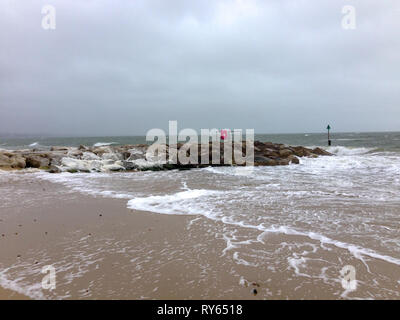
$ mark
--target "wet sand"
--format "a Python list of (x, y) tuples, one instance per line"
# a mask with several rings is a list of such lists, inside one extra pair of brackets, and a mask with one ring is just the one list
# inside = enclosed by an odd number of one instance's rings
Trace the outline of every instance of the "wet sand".
[[(398, 278), (399, 267), (382, 261), (369, 258), (367, 265), (344, 250), (332, 246), (329, 251), (314, 250), (320, 243), (303, 237), (278, 234), (265, 234), (260, 242), (250, 244), (253, 250), (264, 252), (275, 252), (277, 258), (270, 261), (257, 261), (258, 256), (250, 256), (245, 246), (231, 250), (227, 250), (227, 240), (222, 236), (226, 225), (220, 222), (211, 221), (201, 216), (183, 216), (155, 214), (127, 209), (125, 200), (88, 196), (69, 190), (61, 185), (37, 180), (27, 175), (25, 179), (18, 179), (8, 185), (9, 196), (0, 209), (0, 285), (0, 299), (19, 299), (23, 298), (42, 299), (314, 299), (371, 298), (378, 299), (399, 298), (399, 284), (392, 280)], [(357, 267), (357, 277), (360, 281), (360, 288), (353, 294), (344, 295), (339, 276), (340, 269), (348, 263)], [(56, 268), (56, 290), (41, 289), (42, 267), (50, 264)], [(382, 294), (373, 278), (383, 270), (387, 276), (387, 283), (381, 283), (390, 290)], [(245, 233), (256, 231), (243, 228), (236, 233), (238, 242)], [(300, 259), (306, 251), (309, 260), (306, 264)], [(255, 262), (251, 264), (242, 262), (241, 258)], [(305, 267), (308, 273), (302, 275)]]
[[(190, 216), (171, 216), (139, 212), (127, 209), (125, 200), (97, 198), (76, 193), (64, 193), (65, 189), (59, 185), (43, 182), (35, 186), (35, 196), (43, 200), (18, 204), (19, 195), (15, 195), (7, 208), (1, 208), (0, 221), (1, 270), (11, 266), (16, 270), (6, 274), (7, 281), (14, 282), (13, 276), (25, 278), (0, 290), (0, 299), (43, 298), (134, 299), (146, 298), (165, 299), (218, 298), (212, 292), (212, 287), (236, 284), (242, 296), (252, 297), (247, 290), (238, 286), (238, 279), (226, 273), (225, 269), (217, 264), (219, 256), (225, 245), (223, 241), (214, 241), (215, 246), (203, 252), (192, 249), (206, 236), (202, 234), (191, 235), (187, 229), (188, 223), (196, 217)], [(56, 289), (51, 291), (38, 288), (44, 275), (41, 271), (42, 266), (53, 264), (56, 269)], [(205, 272), (210, 260), (216, 266)], [(32, 188), (27, 184), (13, 187), (22, 189)], [(226, 298), (240, 298), (237, 294), (232, 294)]]
[(1, 288), (0, 289), (0, 300), (26, 300), (30, 299), (30, 298), (24, 295), (18, 293), (12, 290)]

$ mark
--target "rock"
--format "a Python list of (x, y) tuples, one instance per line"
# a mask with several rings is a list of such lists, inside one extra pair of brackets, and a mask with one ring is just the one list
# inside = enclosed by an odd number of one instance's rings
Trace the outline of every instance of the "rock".
[(80, 172), (90, 172), (92, 168), (92, 170), (98, 169), (100, 168), (100, 164), (99, 162), (95, 160), (89, 161), (85, 161), (68, 157), (64, 157), (61, 161), (61, 165), (63, 168), (63, 170), (65, 170), (71, 173)]
[(102, 147), (96, 147), (92, 149), (92, 152), (99, 156), (100, 158), (104, 153), (108, 153), (112, 152), (110, 148), (111, 147), (100, 146)]
[(288, 165), (290, 164), (290, 160), (288, 159), (281, 159), (277, 161), (277, 164), (280, 165)]
[(78, 150), (85, 151), (89, 149), (85, 146), (83, 144), (82, 146), (81, 144), (78, 148)]
[(123, 161), (122, 164), (126, 171), (127, 170), (135, 170), (139, 167), (132, 162), (128, 161)]
[(35, 168), (48, 167), (50, 163), (49, 159), (41, 156), (39, 155), (31, 155), (26, 157), (26, 167), (31, 168)]
[(262, 156), (255, 156), (254, 158), (254, 162), (258, 164), (260, 164), (267, 163), (270, 159), (266, 157)]
[(52, 146), (50, 149), (50, 151), (67, 151), (70, 149), (67, 147), (62, 147), (56, 146)]
[(22, 169), (26, 167), (26, 159), (19, 155), (16, 155), (10, 159), (12, 159), (12, 162), (11, 167), (14, 168), (18, 168)]
[[(262, 156), (273, 159), (279, 158), (280, 156), (278, 152), (264, 151), (262, 154)], [(255, 153), (255, 157), (257, 154), (258, 153)]]
[[(253, 160), (250, 156), (246, 155), (246, 141), (239, 143), (232, 142), (232, 146), (238, 146), (232, 152), (234, 156), (231, 162), (224, 163), (224, 149), (229, 146), (229, 142), (217, 143), (214, 150), (211, 141), (208, 145), (194, 144), (198, 152), (196, 157), (199, 163), (193, 163), (179, 162), (180, 158), (174, 160), (174, 154), (189, 156), (191, 151), (188, 145), (181, 143), (170, 145), (163, 145), (158, 148), (159, 153), (147, 159), (146, 155), (149, 145), (134, 145), (87, 147), (82, 145), (78, 147), (51, 147), (51, 151), (47, 152), (42, 151), (34, 152), (28, 149), (8, 152), (0, 151), (0, 168), (12, 169), (23, 168), (45, 168), (54, 173), (62, 171), (75, 172), (89, 172), (147, 170), (171, 170), (176, 169), (183, 170), (208, 166), (245, 165), (242, 161), (235, 161), (247, 157), (247, 163)], [(298, 157), (317, 157), (321, 155), (331, 155), (330, 153), (320, 148), (311, 149), (299, 146), (291, 147), (284, 144), (275, 144), (271, 142), (254, 141), (254, 148), (254, 166), (270, 166), (294, 164), (300, 164)], [(200, 160), (208, 159), (208, 163)]]
[(294, 153), (296, 156), (301, 157), (309, 156), (311, 154), (311, 150), (303, 147), (293, 147)]
[(105, 165), (101, 168), (103, 168), (103, 171), (124, 171), (125, 169), (122, 165), (116, 164), (111, 164), (109, 165)]
[(131, 155), (129, 151), (125, 151), (121, 153), (123, 160), (125, 160), (129, 159), (130, 155)]
[(289, 149), (281, 149), (279, 152), (279, 154), (280, 156), (285, 158), (288, 157), (293, 154), (293, 151)]
[(314, 154), (321, 155), (331, 156), (332, 154), (318, 147), (312, 150), (312, 151)]
[(102, 159), (107, 160), (111, 160), (116, 161), (121, 160), (124, 158), (119, 154), (111, 152), (106, 152), (108, 153), (103, 153), (101, 157)]
[(291, 164), (299, 164), (300, 162), (298, 158), (296, 156), (292, 155), (288, 157), (288, 161), (289, 160)]
[(51, 165), (49, 168), (48, 172), (51, 173), (60, 173), (61, 171), (57, 166)]
[(22, 169), (26, 167), (26, 162), (24, 157), (19, 154), (8, 154), (8, 159), (9, 167), (16, 169)]
[(276, 166), (278, 163), (275, 159), (271, 159), (266, 157), (260, 156), (255, 156), (254, 158), (254, 162), (255, 166)]
[(87, 151), (83, 152), (83, 153), (81, 157), (82, 160), (100, 160), (101, 158), (97, 155), (91, 152)]
[(126, 160), (130, 161), (139, 159), (143, 159), (145, 156), (145, 150), (141, 148), (130, 148), (128, 151), (130, 155), (129, 156)]
[(0, 167), (11, 167), (10, 158), (3, 153), (0, 153)]
[(270, 159), (266, 165), (269, 166), (275, 166), (279, 165), (279, 162), (275, 159)]
[(63, 157), (59, 155), (55, 155), (51, 157), (50, 162), (50, 167), (53, 166), (57, 166), (61, 165), (61, 160)]
[(22, 169), (26, 167), (26, 163), (25, 159), (22, 155), (18, 154), (8, 153), (0, 153), (0, 167), (4, 167), (18, 169)]
[(67, 152), (67, 156), (73, 158), (81, 158), (83, 154), (84, 153), (80, 150), (76, 149), (72, 149)]

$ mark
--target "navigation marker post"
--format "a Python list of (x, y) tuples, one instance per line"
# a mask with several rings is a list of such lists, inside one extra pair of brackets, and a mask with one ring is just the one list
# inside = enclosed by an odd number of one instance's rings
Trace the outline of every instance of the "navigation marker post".
[(328, 146), (331, 146), (330, 134), (330, 130), (331, 128), (329, 124), (328, 124), (327, 128), (328, 132)]

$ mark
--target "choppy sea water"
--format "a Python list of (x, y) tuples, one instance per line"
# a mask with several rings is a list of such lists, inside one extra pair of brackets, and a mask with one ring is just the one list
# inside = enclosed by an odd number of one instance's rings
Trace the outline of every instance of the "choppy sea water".
[[(225, 227), (215, 229), (217, 236), (225, 241), (225, 246), (221, 253), (221, 259), (232, 259), (237, 266), (238, 275), (245, 278), (246, 274), (240, 274), (241, 267), (259, 269), (268, 279), (287, 277), (286, 285), (294, 291), (313, 283), (332, 287), (332, 297), (369, 298), (400, 298), (400, 133), (363, 134), (349, 133), (334, 136), (333, 147), (324, 148), (336, 155), (332, 157), (302, 158), (300, 164), (276, 167), (258, 167), (247, 170), (230, 167), (197, 169), (186, 171), (164, 171), (160, 172), (55, 174), (31, 173), (38, 179), (49, 180), (84, 194), (113, 198), (125, 199), (127, 208), (166, 215), (193, 215), (194, 221), (187, 227), (195, 229), (197, 223), (207, 224), (208, 231), (218, 224)], [(353, 265), (359, 270), (361, 290), (350, 293), (340, 287), (340, 269), (348, 264)], [(324, 135), (288, 135), (276, 140), (267, 135), (259, 140), (271, 140), (295, 145), (324, 146)], [(196, 217), (202, 218), (201, 222), (197, 222)]]
[[(0, 149), (46, 148), (52, 146), (75, 146), (84, 145), (88, 146), (101, 145), (117, 145), (132, 144), (153, 143), (147, 142), (145, 136), (118, 136), (112, 137), (108, 136), (102, 137), (42, 137), (22, 138), (0, 137)], [(370, 148), (389, 151), (400, 151), (400, 132), (386, 132), (372, 133), (332, 133), (331, 138), (333, 145), (340, 146), (351, 147)], [(255, 134), (255, 140), (265, 141), (269, 141), (277, 143), (283, 143), (291, 145), (314, 146), (326, 146), (327, 142), (327, 135), (324, 133), (305, 133), (303, 134)]]

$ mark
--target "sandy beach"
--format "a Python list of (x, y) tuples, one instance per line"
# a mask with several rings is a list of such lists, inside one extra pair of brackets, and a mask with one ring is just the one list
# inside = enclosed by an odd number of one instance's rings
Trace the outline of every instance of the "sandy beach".
[[(76, 193), (69, 193), (66, 199), (57, 195), (66, 191), (61, 187), (51, 183), (37, 183), (31, 180), (28, 184), (12, 186), (22, 192), (33, 192), (41, 201), (26, 203), (21, 206), (12, 205), (1, 211), (1, 267), (16, 265), (19, 272), (30, 275), (22, 282), (28, 284), (23, 287), (12, 279), (3, 280), (2, 285), (9, 288), (1, 288), (0, 299), (39, 298), (57, 298), (66, 293), (68, 298), (110, 299), (137, 299), (141, 298), (162, 299), (188, 299), (212, 297), (217, 298), (221, 293), (216, 287), (237, 287), (236, 291), (220, 298), (251, 298), (250, 289), (240, 287), (236, 278), (228, 273), (223, 265), (218, 265), (218, 257), (225, 244), (221, 241), (216, 240), (213, 247), (204, 252), (196, 251), (196, 243), (209, 236), (200, 231), (197, 235), (190, 235), (185, 226), (196, 217), (167, 216), (140, 212), (127, 209), (124, 201), (83, 196)], [(37, 289), (44, 275), (40, 272), (43, 265), (54, 263), (57, 271), (57, 289), (49, 291)], [(164, 249), (173, 247), (173, 255), (169, 256), (163, 253)], [(215, 266), (204, 275), (204, 269), (211, 264)]]
[[(302, 236), (258, 232), (245, 228), (235, 231), (235, 241), (226, 239), (225, 232), (230, 227), (223, 223), (210, 220), (198, 215), (164, 215), (127, 209), (125, 200), (91, 196), (72, 191), (59, 184), (40, 180), (29, 174), (21, 173), (7, 185), (10, 195), (0, 211), (1, 282), (0, 299), (7, 299), (336, 299), (357, 297), (386, 298), (398, 298), (399, 284), (392, 281), (398, 274), (398, 266), (379, 259), (367, 258), (368, 264), (336, 246), (325, 245), (330, 250), (315, 250), (320, 241), (308, 239), (306, 243)], [(347, 264), (355, 265), (360, 285), (355, 293), (345, 293), (340, 282), (340, 268)], [(54, 265), (56, 272), (56, 289), (50, 291), (41, 288), (42, 275), (41, 270), (44, 265)], [(385, 294), (374, 286), (374, 279), (383, 269), (386, 275)], [(277, 256), (268, 260), (262, 259), (262, 252), (274, 252)], [(246, 244), (246, 240), (249, 236), (260, 239)], [(245, 246), (238, 246), (243, 239)], [(307, 259), (307, 268), (302, 271)], [(302, 256), (308, 256), (304, 262)]]

